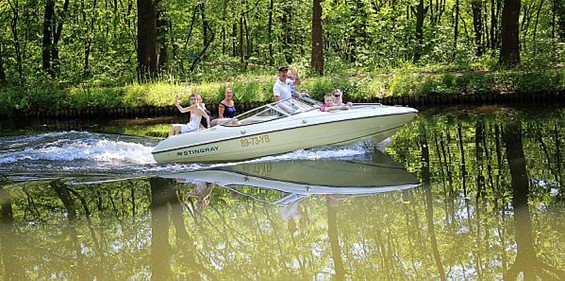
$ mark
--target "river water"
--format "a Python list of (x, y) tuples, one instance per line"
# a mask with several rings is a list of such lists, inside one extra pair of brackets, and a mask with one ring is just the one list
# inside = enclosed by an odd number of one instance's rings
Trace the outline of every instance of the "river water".
[(438, 108), (422, 110), (418, 117), (382, 144), (366, 141), (344, 146), (299, 151), (237, 163), (207, 164), (156, 164), (149, 153), (159, 139), (144, 136), (148, 131), (164, 131), (169, 120), (150, 119), (78, 122), (45, 121), (0, 121), (0, 275), (5, 279), (91, 279), (104, 280), (149, 279), (262, 280), (441, 279), (565, 279), (565, 144), (565, 107), (549, 106), (523, 109), (488, 106), (469, 108)]

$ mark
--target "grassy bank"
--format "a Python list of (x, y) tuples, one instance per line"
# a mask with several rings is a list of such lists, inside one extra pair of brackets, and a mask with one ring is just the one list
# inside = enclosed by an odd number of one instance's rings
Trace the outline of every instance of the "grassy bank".
[[(354, 101), (370, 100), (375, 98), (427, 96), (474, 95), (541, 92), (559, 92), (565, 90), (565, 68), (527, 69), (487, 71), (467, 69), (416, 68), (408, 66), (393, 70), (380, 72), (351, 71), (320, 77), (302, 75), (303, 82), (299, 89), (307, 92), (317, 99), (322, 100), (323, 95), (338, 87), (345, 92), (347, 100)], [(121, 86), (110, 86), (97, 82), (88, 82), (75, 86), (65, 86), (52, 82), (45, 82), (29, 87), (18, 87), (14, 86), (0, 88), (0, 115), (9, 116), (24, 112), (47, 111), (67, 109), (109, 109), (119, 107), (166, 106), (174, 104), (174, 94), (179, 94), (186, 104), (190, 93), (201, 93), (206, 103), (216, 103), (222, 99), (224, 87), (233, 87), (237, 103), (262, 103), (272, 101), (272, 85), (275, 75), (235, 75), (228, 80), (193, 83), (185, 83), (170, 79), (145, 84), (131, 83)]]

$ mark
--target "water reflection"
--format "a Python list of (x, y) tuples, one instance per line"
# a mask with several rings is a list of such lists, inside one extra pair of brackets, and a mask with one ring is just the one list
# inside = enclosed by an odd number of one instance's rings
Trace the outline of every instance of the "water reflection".
[[(258, 246), (271, 248), (270, 252), (283, 251), (274, 259), (279, 259), (281, 254), (292, 261), (290, 265), (300, 261), (287, 254), (288, 247), (311, 235), (311, 202), (307, 202), (310, 196), (321, 195), (315, 201), (324, 200), (327, 210), (327, 233), (332, 260), (337, 267), (327, 269), (341, 279), (345, 276), (340, 250), (337, 213), (342, 205), (355, 196), (409, 189), (418, 186), (416, 178), (402, 168), (389, 157), (377, 151), (372, 162), (327, 160), (317, 161), (290, 161), (259, 163), (248, 163), (214, 169), (162, 175), (150, 179), (151, 190), (152, 262), (152, 275), (158, 279), (170, 278), (173, 264), (184, 269), (184, 274), (189, 277), (206, 276), (212, 278), (217, 275), (212, 270), (226, 273), (227, 260), (238, 261), (232, 256), (236, 254), (254, 260), (265, 254), (256, 252)], [(218, 220), (210, 221), (210, 217), (204, 211), (207, 207), (219, 211), (213, 202), (224, 202), (234, 200), (240, 205), (252, 207), (246, 211), (265, 213), (258, 218), (256, 213), (245, 219), (260, 220), (242, 225), (229, 223), (228, 219), (241, 219), (240, 215), (223, 210)], [(232, 248), (226, 253), (202, 253), (206, 260), (201, 260), (195, 253), (193, 236), (206, 237), (218, 235), (209, 232), (222, 232), (225, 239), (211, 247)], [(186, 231), (188, 222), (182, 219), (183, 208), (192, 220), (193, 227), (206, 232), (201, 234)], [(206, 245), (214, 240), (198, 240), (197, 244)], [(184, 258), (182, 263), (176, 261), (181, 252)], [(269, 240), (269, 236), (278, 237), (275, 244)], [(171, 243), (169, 237), (175, 233), (175, 242)], [(302, 268), (304, 277), (308, 276), (306, 268)], [(245, 245), (255, 250), (241, 249)], [(291, 269), (288, 276), (296, 276)], [(208, 258), (212, 264), (205, 263)], [(293, 266), (307, 266), (297, 264)]]
[(546, 280), (556, 279), (554, 280), (565, 279), (565, 271), (564, 271), (545, 262), (543, 257), (539, 257), (535, 246), (533, 232), (534, 232), (528, 199), (530, 192), (530, 187), (523, 148), (521, 124), (517, 120), (512, 120), (506, 123), (503, 137), (506, 148), (506, 154), (510, 170), (512, 191), (512, 207), (514, 211), (514, 225), (516, 233), (516, 241), (517, 251), (515, 260), (504, 274), (504, 280), (515, 280), (521, 273), (525, 280), (543, 279)]
[[(563, 118), (565, 111), (561, 110), (543, 112), (537, 111), (528, 112), (504, 111), (491, 113), (492, 108), (484, 108), (470, 115), (449, 113), (420, 119), (413, 123), (392, 142), (389, 152), (408, 160), (404, 164), (413, 166), (422, 181), (426, 206), (425, 210), (430, 251), (437, 279), (447, 279), (456, 277), (485, 279), (496, 278), (514, 279), (519, 278), (563, 279), (562, 256), (556, 254), (564, 249), (563, 224), (551, 225), (554, 221), (563, 219), (562, 142), (565, 137)], [(460, 240), (459, 235), (469, 236), (468, 245), (456, 250), (448, 245)], [(457, 252), (467, 252), (473, 263), (464, 263)], [(420, 157), (417, 163), (413, 156)], [(414, 149), (421, 153), (413, 154)]]
[[(418, 181), (415, 176), (408, 172), (389, 157), (377, 150), (373, 153), (371, 161), (351, 160), (338, 160), (326, 159), (314, 161), (304, 160), (250, 163), (245, 163), (217, 168), (190, 171), (183, 173), (164, 174), (159, 177), (176, 179), (177, 182), (196, 183), (197, 189), (194, 193), (189, 194), (200, 198), (209, 196), (211, 188), (197, 186), (207, 184), (216, 184), (233, 191), (239, 193), (238, 186), (254, 187), (280, 191), (297, 197), (315, 194), (328, 194), (359, 195), (413, 188), (419, 185)], [(286, 201), (291, 201), (296, 199), (280, 199), (278, 204), (282, 204)]]
[[(0, 177), (0, 275), (5, 279), (220, 279), (348, 280), (353, 279), (389, 280), (406, 279), (433, 280), (504, 279), (564, 279), (565, 245), (565, 207), (563, 199), (563, 141), (565, 137), (563, 111), (545, 112), (535, 115), (522, 114), (522, 119), (507, 113), (480, 112), (467, 115), (451, 113), (422, 115), (397, 134), (383, 153), (368, 147), (365, 154), (338, 159), (267, 161), (184, 170), (154, 169), (160, 176), (145, 176), (124, 180), (87, 183), (66, 178), (9, 181)], [(405, 188), (420, 182), (422, 186)]]

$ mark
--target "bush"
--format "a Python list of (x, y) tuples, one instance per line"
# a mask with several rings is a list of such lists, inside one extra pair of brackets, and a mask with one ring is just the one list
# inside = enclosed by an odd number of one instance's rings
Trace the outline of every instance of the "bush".
[[(361, 101), (392, 96), (413, 96), (471, 94), (532, 92), (545, 91), (561, 91), (565, 89), (565, 68), (554, 69), (540, 68), (535, 70), (523, 69), (489, 71), (474, 71), (468, 68), (457, 72), (450, 72), (445, 69), (458, 69), (445, 66), (417, 68), (409, 63), (398, 68), (384, 72), (375, 72), (349, 71), (322, 77), (302, 75), (302, 85), (298, 86), (298, 91), (307, 91), (314, 98), (321, 101), (324, 95), (340, 88), (345, 94), (346, 100)], [(233, 87), (235, 103), (264, 103), (272, 101), (272, 91), (275, 75), (247, 75), (232, 76), (227, 82), (222, 81), (202, 82), (198, 84), (184, 83), (172, 78), (158, 82), (141, 84), (137, 82), (122, 86), (110, 86), (96, 81), (84, 82), (76, 86), (70, 86), (45, 79), (35, 79), (33, 85), (25, 87), (13, 86), (3, 86), (0, 92), (0, 115), (11, 115), (17, 111), (97, 108), (156, 106), (174, 105), (174, 96), (178, 94), (183, 104), (188, 104), (188, 96), (192, 93), (202, 94), (205, 103), (218, 103), (223, 99), (225, 87)]]

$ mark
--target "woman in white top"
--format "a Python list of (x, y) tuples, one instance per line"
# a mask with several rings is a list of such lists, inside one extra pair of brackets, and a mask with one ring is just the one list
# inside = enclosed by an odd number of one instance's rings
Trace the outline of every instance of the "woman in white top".
[(208, 125), (210, 121), (209, 117), (205, 110), (198, 104), (196, 95), (192, 94), (190, 97), (190, 106), (185, 108), (182, 107), (179, 102), (178, 95), (175, 98), (175, 104), (181, 113), (185, 113), (190, 112), (190, 118), (189, 123), (185, 124), (173, 124), (169, 133), (169, 136), (177, 135), (177, 134), (190, 132), (197, 131), (200, 127), (202, 117), (206, 118)]

